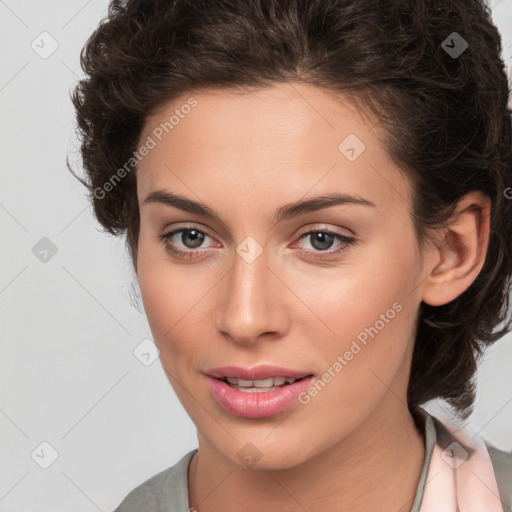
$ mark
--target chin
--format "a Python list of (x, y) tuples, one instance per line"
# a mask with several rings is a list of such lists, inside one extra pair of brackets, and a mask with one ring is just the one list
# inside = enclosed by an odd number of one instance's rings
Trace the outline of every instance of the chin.
[(225, 451), (222, 446), (217, 448), (228, 459), (234, 464), (246, 469), (253, 471), (277, 471), (290, 469), (299, 465), (307, 460), (309, 456), (315, 455), (303, 450), (304, 443), (298, 440), (296, 444), (290, 444), (284, 445), (280, 442), (277, 448), (275, 441), (270, 441), (263, 436), (259, 440), (255, 438), (248, 441), (244, 440), (232, 439), (229, 446), (224, 447), (229, 451)]

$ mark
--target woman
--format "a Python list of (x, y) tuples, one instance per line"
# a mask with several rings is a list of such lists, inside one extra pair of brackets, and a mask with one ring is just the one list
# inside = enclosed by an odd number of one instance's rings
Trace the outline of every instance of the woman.
[(162, 365), (172, 386), (197, 428), (198, 446), (170, 468), (138, 486), (120, 504), (116, 512), (187, 510), (211, 511), (262, 510), (412, 511), (510, 510), (512, 499), (512, 455), (490, 445), (477, 433), (450, 428), (419, 406), (434, 398), (445, 399), (462, 422), (470, 416), (475, 396), (474, 376), (481, 353), (510, 330), (509, 302), (512, 245), (511, 226), (512, 139), (508, 84), (501, 55), (501, 40), (487, 7), (479, 0), (303, 0), (112, 0), (108, 15), (83, 48), (82, 63), (86, 75), (74, 92), (87, 185), (98, 221), (112, 234), (126, 234), (145, 309)]

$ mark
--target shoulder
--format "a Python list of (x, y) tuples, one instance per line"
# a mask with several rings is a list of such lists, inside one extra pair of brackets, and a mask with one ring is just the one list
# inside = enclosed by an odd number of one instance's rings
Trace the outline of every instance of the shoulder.
[(503, 504), (506, 507), (505, 510), (512, 510), (512, 452), (503, 451), (497, 448), (487, 441), (485, 443), (492, 462), (500, 496)]
[(146, 512), (167, 512), (187, 510), (188, 506), (188, 489), (187, 474), (189, 462), (197, 451), (197, 447), (186, 454), (174, 465), (162, 471), (148, 479), (136, 487), (130, 492), (113, 512), (139, 512), (143, 510)]

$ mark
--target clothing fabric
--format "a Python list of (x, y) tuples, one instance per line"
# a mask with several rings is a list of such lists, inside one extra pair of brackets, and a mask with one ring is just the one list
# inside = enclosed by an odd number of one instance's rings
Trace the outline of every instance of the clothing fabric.
[[(426, 479), (419, 512), (510, 512), (512, 492), (512, 451), (509, 455), (509, 468), (495, 467), (490, 453), (491, 447), (468, 426), (456, 430), (443, 424), (435, 417), (431, 416), (435, 435), (435, 441), (431, 450)], [(501, 452), (493, 447), (493, 451)]]
[[(411, 412), (425, 435), (425, 457), (414, 500), (410, 512), (512, 512), (512, 452), (501, 451), (467, 428), (456, 430), (444, 424), (437, 418), (421, 407), (415, 407)], [(174, 465), (153, 476), (132, 490), (113, 512), (188, 512), (190, 508), (188, 497), (188, 465), (198, 450), (197, 448), (188, 452)]]

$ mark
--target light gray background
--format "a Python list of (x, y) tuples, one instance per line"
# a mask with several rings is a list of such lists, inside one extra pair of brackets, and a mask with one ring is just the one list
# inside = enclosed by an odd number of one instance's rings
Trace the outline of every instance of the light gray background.
[[(139, 483), (176, 462), (181, 456), (197, 446), (195, 427), (180, 405), (158, 361), (146, 367), (132, 352), (151, 333), (145, 317), (129, 302), (133, 275), (123, 241), (102, 233), (85, 199), (84, 190), (64, 166), (67, 153), (75, 169), (81, 174), (74, 131), (74, 114), (68, 93), (81, 75), (78, 52), (107, 10), (107, 0), (0, 1), (1, 66), (0, 71), (1, 167), (0, 214), (2, 249), (0, 253), (0, 440), (0, 512), (110, 511)], [(470, 425), (498, 447), (512, 451), (512, 339), (508, 335), (489, 351), (478, 373), (478, 399)], [(505, 57), (510, 67), (512, 51), (512, 0), (493, 0), (493, 16), (504, 37)], [(45, 236), (57, 247), (57, 254), (42, 263), (31, 250)], [(429, 411), (448, 421), (443, 404), (436, 401), (426, 405)], [(58, 452), (58, 458), (46, 470), (39, 466), (50, 461), (51, 450), (40, 443), (47, 442)], [(47, 57), (54, 44), (59, 47)]]

